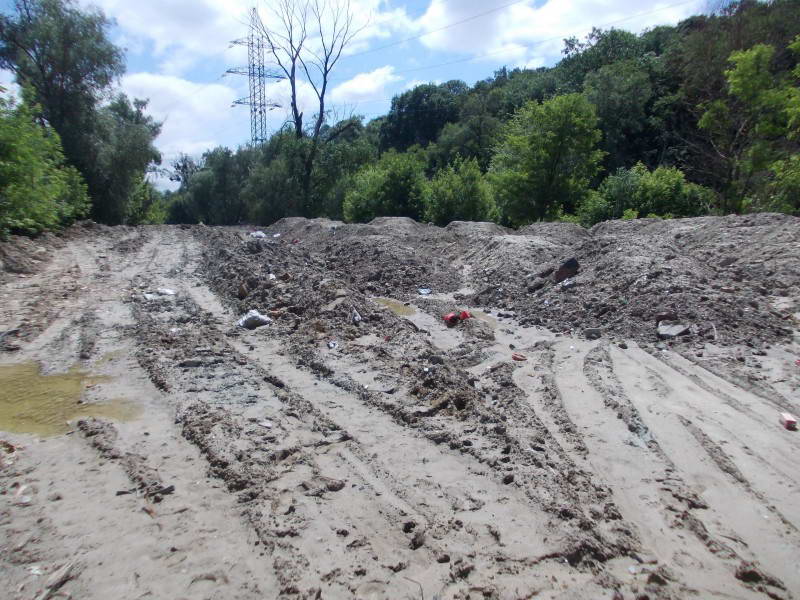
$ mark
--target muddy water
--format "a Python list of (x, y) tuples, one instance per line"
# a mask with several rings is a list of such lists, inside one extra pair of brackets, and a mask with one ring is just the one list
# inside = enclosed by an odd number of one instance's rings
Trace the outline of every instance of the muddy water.
[(485, 322), (493, 328), (497, 328), (499, 322), (494, 318), (488, 315), (482, 311), (476, 310), (471, 310), (470, 312), (473, 317)]
[(82, 402), (82, 395), (87, 386), (102, 382), (108, 378), (97, 376), (91, 376), (75, 367), (65, 374), (43, 375), (37, 362), (10, 365), (0, 365), (0, 430), (16, 433), (27, 433), (45, 437), (63, 434), (70, 429), (66, 422), (78, 417), (99, 416), (119, 420), (129, 420), (137, 417), (140, 411), (138, 405), (126, 400), (115, 400), (100, 404)]
[(399, 316), (412, 316), (417, 311), (412, 307), (395, 300), (387, 298), (374, 298), (373, 300), (378, 303), (389, 308), (393, 312)]

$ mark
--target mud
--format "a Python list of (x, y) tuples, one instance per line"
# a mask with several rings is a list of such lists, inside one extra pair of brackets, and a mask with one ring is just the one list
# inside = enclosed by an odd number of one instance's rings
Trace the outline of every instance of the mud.
[[(365, 225), (288, 218), (266, 229), (267, 238), (252, 238), (244, 228), (166, 227), (71, 232), (62, 250), (22, 279), (9, 279), (2, 290), (26, 315), (4, 309), (1, 330), (17, 330), (7, 360), (38, 360), (47, 372), (62, 372), (75, 362), (108, 379), (87, 391), (89, 402), (123, 395), (140, 404), (136, 421), (85, 420), (76, 425), (82, 433), (37, 442), (18, 434), (3, 434), (16, 449), (12, 466), (0, 474), (3, 583), (20, 598), (31, 597), (69, 558), (81, 566), (61, 590), (76, 597), (341, 598), (792, 598), (800, 594), (798, 436), (779, 427), (778, 411), (797, 412), (800, 220), (771, 214), (743, 217), (609, 223), (588, 231), (566, 224), (539, 224), (514, 232), (491, 224), (455, 223), (442, 229), (403, 219), (380, 219)], [(273, 321), (251, 331), (236, 327), (236, 320), (253, 308)], [(674, 339), (658, 338), (658, 320), (684, 323), (689, 332)], [(440, 317), (453, 310), (469, 310), (474, 317), (449, 328)], [(140, 564), (118, 549), (120, 538), (149, 558)], [(558, 270), (571, 257), (580, 265), (574, 274)], [(104, 524), (95, 528), (88, 514), (99, 514)]]

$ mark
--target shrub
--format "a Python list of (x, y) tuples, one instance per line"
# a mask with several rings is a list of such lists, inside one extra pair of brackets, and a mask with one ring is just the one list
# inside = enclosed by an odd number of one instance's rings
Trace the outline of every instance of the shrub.
[(65, 165), (59, 137), (55, 131), (34, 121), (33, 110), (24, 102), (18, 105), (12, 100), (0, 97), (0, 235), (5, 235), (10, 231), (33, 233), (64, 226), (87, 214), (89, 205), (86, 187), (80, 175), (73, 167)]
[(477, 221), (491, 220), (496, 210), (488, 185), (475, 158), (464, 160), (457, 158), (452, 165), (438, 171), (429, 184), (425, 198), (425, 219), (442, 226), (454, 220)]
[(389, 152), (375, 165), (365, 167), (355, 175), (351, 189), (346, 193), (343, 208), (344, 219), (351, 222), (365, 222), (379, 216), (405, 216), (418, 220), (422, 219), (427, 183), (424, 173), (424, 162), (418, 154)]

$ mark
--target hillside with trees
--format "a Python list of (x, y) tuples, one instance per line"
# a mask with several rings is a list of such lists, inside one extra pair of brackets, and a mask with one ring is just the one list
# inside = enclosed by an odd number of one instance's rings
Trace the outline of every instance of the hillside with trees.
[[(162, 158), (153, 144), (161, 125), (147, 114), (147, 101), (119, 95), (113, 84), (125, 70), (124, 53), (108, 40), (109, 20), (98, 10), (85, 11), (69, 0), (17, 0), (14, 13), (0, 20), (0, 65), (13, 71), (27, 93), (18, 109), (5, 100), (4, 128), (25, 116), (51, 146), (50, 155), (35, 159), (64, 169), (71, 191), (53, 191), (48, 217), (19, 216), (20, 195), (0, 205), (0, 221), (6, 229), (41, 229), (85, 214), (80, 198), (85, 185), (92, 219), (110, 224), (166, 221), (211, 224), (270, 223), (287, 216), (326, 217), (358, 222), (392, 214), (443, 224), (455, 219), (490, 220), (515, 227), (542, 220), (566, 220), (590, 226), (602, 220), (651, 216), (672, 217), (771, 211), (800, 215), (800, 0), (734, 1), (716, 11), (636, 34), (619, 29), (595, 29), (584, 39), (564, 39), (563, 56), (554, 67), (502, 69), (473, 85), (457, 80), (419, 85), (394, 97), (387, 115), (367, 121), (357, 115), (332, 123), (325, 99), (330, 75), (356, 31), (342, 4), (325, 5), (330, 12), (300, 12), (291, 0), (277, 3), (284, 28), (305, 18), (334, 24), (321, 30), (326, 51), (309, 64), (301, 38), (282, 46), (280, 30), (263, 29), (269, 52), (293, 85), (307, 81), (316, 92), (315, 114), (304, 116), (293, 90), (285, 126), (262, 145), (210, 149), (198, 157), (183, 155), (168, 167), (178, 190), (161, 193), (150, 181)], [(20, 161), (27, 154), (6, 141), (3, 153)], [(13, 190), (14, 174), (8, 174), (0, 185)], [(30, 209), (41, 212), (42, 199)]]

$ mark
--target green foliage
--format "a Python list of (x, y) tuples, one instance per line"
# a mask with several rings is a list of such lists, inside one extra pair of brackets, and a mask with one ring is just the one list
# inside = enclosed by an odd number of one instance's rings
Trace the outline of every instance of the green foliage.
[(639, 214), (637, 210), (633, 209), (626, 209), (623, 213), (621, 217), (622, 220), (633, 220), (637, 219)]
[(351, 222), (365, 222), (379, 216), (405, 216), (418, 220), (422, 219), (427, 183), (424, 174), (424, 163), (420, 155), (415, 153), (401, 153), (389, 152), (382, 157), (378, 164), (364, 168), (354, 176), (352, 188), (346, 194), (343, 207), (344, 218)]
[(687, 182), (683, 173), (676, 168), (660, 167), (650, 172), (643, 164), (639, 163), (631, 169), (622, 168), (604, 180), (597, 191), (590, 194), (578, 209), (578, 215), (582, 224), (588, 227), (605, 220), (623, 218), (631, 218), (630, 214), (686, 217), (707, 214), (715, 200), (715, 192), (699, 185)]
[(126, 222), (133, 225), (146, 224), (162, 224), (166, 222), (168, 217), (168, 205), (164, 195), (155, 188), (152, 183), (143, 178), (136, 185), (130, 197), (127, 208), (128, 212)]
[(596, 127), (597, 117), (593, 106), (580, 93), (556, 97), (541, 104), (532, 102), (519, 110), (506, 128), (491, 165), (490, 178), (495, 194), (501, 219), (504, 223), (517, 226), (534, 221), (554, 217), (561, 211), (571, 213), (587, 194), (590, 181), (598, 172), (603, 153), (595, 148), (602, 134)]
[(475, 158), (466, 160), (456, 159), (452, 165), (438, 171), (430, 182), (425, 195), (425, 219), (442, 226), (454, 220), (475, 221), (487, 221), (495, 218), (496, 207), (487, 184)]
[(110, 104), (102, 105), (111, 95), (111, 88), (124, 70), (123, 51), (109, 40), (108, 32), (112, 24), (98, 9), (85, 9), (72, 0), (15, 0), (13, 15), (0, 15), (0, 66), (14, 72), (19, 83), (29, 86), (43, 117), (59, 134), (67, 161), (81, 172), (88, 186), (94, 219), (112, 223), (123, 223), (132, 209), (128, 207), (148, 166), (161, 160), (152, 143), (161, 126), (143, 114), (147, 102), (136, 100), (132, 102), (122, 95), (112, 96)]
[(460, 104), (467, 90), (466, 84), (459, 81), (452, 81), (440, 85), (430, 84), (419, 85), (392, 99), (391, 107), (380, 128), (380, 148), (403, 151), (416, 144), (424, 146), (436, 140), (445, 124), (458, 120)]
[(75, 169), (65, 165), (59, 138), (56, 132), (35, 122), (31, 108), (25, 103), (17, 105), (11, 100), (0, 98), (0, 237), (11, 231), (34, 233), (63, 226), (85, 215), (88, 209), (88, 201), (85, 184)]

